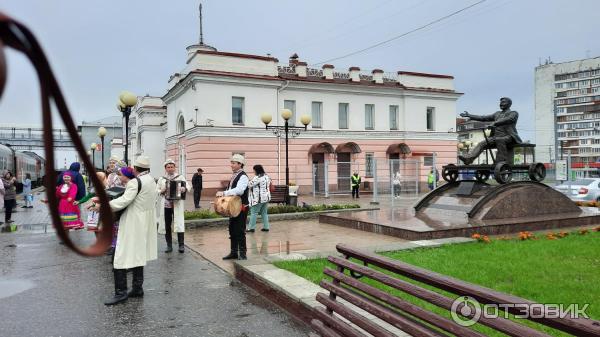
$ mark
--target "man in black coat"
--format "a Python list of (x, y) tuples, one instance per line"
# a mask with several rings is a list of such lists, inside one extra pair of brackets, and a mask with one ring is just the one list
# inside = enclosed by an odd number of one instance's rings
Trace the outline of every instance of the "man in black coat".
[(199, 168), (198, 168), (196, 173), (193, 175), (192, 182), (193, 189), (194, 203), (196, 209), (200, 208), (200, 201), (202, 186), (202, 177), (203, 169)]
[(471, 164), (478, 155), (487, 148), (497, 148), (496, 162), (502, 161), (512, 163), (513, 158), (509, 158), (509, 146), (523, 142), (518, 135), (516, 128), (516, 124), (518, 119), (518, 112), (511, 110), (512, 100), (507, 97), (500, 98), (500, 106), (501, 110), (493, 114), (480, 116), (478, 115), (472, 115), (466, 112), (460, 114), (461, 117), (467, 117), (475, 121), (494, 122), (488, 126), (492, 131), (486, 142), (485, 140), (477, 144), (469, 153), (464, 156), (459, 156), (460, 160), (467, 165)]

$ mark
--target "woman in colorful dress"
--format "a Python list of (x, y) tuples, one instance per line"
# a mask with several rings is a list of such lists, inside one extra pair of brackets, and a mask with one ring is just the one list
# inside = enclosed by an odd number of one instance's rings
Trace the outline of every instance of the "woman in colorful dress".
[(65, 171), (63, 178), (64, 183), (58, 186), (56, 191), (56, 195), (59, 199), (59, 213), (64, 229), (82, 229), (84, 226), (80, 218), (80, 214), (79, 207), (73, 204), (76, 198), (77, 192), (77, 185), (72, 182), (73, 175), (69, 171)]

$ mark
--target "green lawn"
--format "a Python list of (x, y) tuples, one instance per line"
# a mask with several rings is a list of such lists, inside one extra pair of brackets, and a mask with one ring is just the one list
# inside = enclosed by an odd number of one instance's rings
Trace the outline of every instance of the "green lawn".
[[(382, 253), (381, 254), (392, 258), (466, 281), (535, 301), (539, 303), (590, 304), (586, 312), (591, 318), (600, 319), (600, 291), (598, 287), (600, 283), (600, 232), (592, 232), (586, 235), (573, 234), (561, 239), (549, 240), (544, 237), (537, 240), (495, 240), (488, 244), (477, 242), (442, 246), (437, 248), (423, 248)], [(323, 277), (322, 271), (329, 263), (324, 259), (298, 261), (276, 261), (275, 265), (299, 275), (315, 283), (319, 282)], [(366, 280), (365, 282), (375, 285), (407, 300), (449, 317), (444, 310), (399, 291)], [(476, 325), (476, 329), (488, 334), (497, 335), (486, 327)], [(556, 330), (540, 328), (552, 335), (561, 335)], [(439, 291), (450, 297), (455, 296)], [(539, 328), (537, 324), (527, 324)]]

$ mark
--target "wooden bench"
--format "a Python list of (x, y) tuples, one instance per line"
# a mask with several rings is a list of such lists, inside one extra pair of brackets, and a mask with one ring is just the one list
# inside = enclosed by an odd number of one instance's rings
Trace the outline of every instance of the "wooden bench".
[(286, 197), (289, 193), (289, 191), (288, 186), (284, 185), (274, 185), (274, 191), (271, 192), (271, 198), (270, 203), (283, 204), (286, 202)]
[[(367, 336), (364, 331), (374, 336), (396, 336), (395, 334), (360, 314), (354, 309), (336, 299), (340, 298), (367, 312), (392, 326), (413, 336), (444, 336), (448, 333), (459, 336), (486, 336), (480, 332), (459, 324), (453, 320), (429, 311), (398, 297), (362, 282), (361, 278), (369, 279), (426, 301), (451, 312), (453, 307), (459, 312), (464, 308), (470, 308), (457, 299), (470, 297), (482, 304), (536, 304), (534, 302), (439, 274), (405, 263), (375, 254), (365, 252), (340, 244), (336, 248), (345, 258), (329, 256), (328, 260), (336, 266), (336, 270), (325, 268), (324, 274), (331, 277), (334, 281), (322, 280), (320, 284), (330, 294), (318, 293), (316, 299), (326, 308), (314, 308), (315, 317), (311, 322), (312, 327), (323, 336)], [(600, 321), (582, 318), (550, 318), (548, 309), (538, 304), (535, 317), (528, 320), (579, 336), (600, 336)], [(502, 318), (502, 310), (498, 318), (487, 318), (481, 315), (477, 322), (511, 336), (550, 336), (540, 331), (518, 323), (518, 320), (509, 320)], [(369, 264), (415, 281), (452, 293), (455, 297), (449, 297), (371, 268)], [(522, 314), (523, 307), (512, 307), (507, 310), (512, 314)], [(470, 310), (465, 321), (477, 314), (475, 310)], [(356, 259), (358, 263), (350, 262), (349, 258)], [(343, 271), (349, 271), (349, 275)]]

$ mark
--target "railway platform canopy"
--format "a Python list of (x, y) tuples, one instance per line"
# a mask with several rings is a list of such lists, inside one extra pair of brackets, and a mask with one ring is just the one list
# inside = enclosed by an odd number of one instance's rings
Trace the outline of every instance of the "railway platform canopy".
[[(40, 149), (44, 147), (43, 134), (43, 129), (41, 125), (2, 125), (0, 128), (0, 144), (9, 144), (14, 150), (27, 150)], [(57, 128), (53, 129), (54, 139), (54, 146), (58, 148), (73, 148), (74, 146), (68, 134), (66, 129)]]

